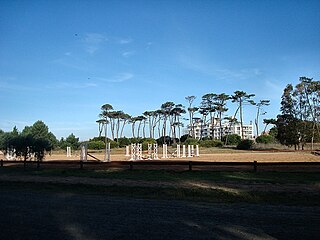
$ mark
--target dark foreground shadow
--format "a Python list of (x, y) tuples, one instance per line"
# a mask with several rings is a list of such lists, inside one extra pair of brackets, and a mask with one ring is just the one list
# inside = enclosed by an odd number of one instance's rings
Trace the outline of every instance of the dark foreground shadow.
[(87, 239), (91, 240), (102, 239), (240, 239), (315, 239), (315, 236), (319, 236), (320, 216), (320, 207), (298, 207), (244, 204), (201, 204), (178, 201), (145, 200), (122, 198), (117, 198), (105, 196), (56, 193), (24, 192), (23, 190), (8, 190), (2, 191), (0, 188), (0, 224), (1, 228), (0, 235), (0, 240), (23, 239), (30, 239), (34, 240), (41, 239)]

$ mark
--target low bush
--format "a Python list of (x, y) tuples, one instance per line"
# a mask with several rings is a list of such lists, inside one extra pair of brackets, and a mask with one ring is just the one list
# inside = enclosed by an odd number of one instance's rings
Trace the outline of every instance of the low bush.
[(161, 137), (156, 140), (157, 144), (160, 145), (166, 144), (171, 145), (173, 142), (171, 137), (167, 136), (165, 137)]
[(267, 144), (274, 143), (275, 141), (274, 137), (270, 135), (261, 135), (257, 137), (256, 140), (257, 143), (262, 143)]
[(204, 140), (200, 142), (200, 146), (203, 147), (207, 148), (214, 147), (222, 147), (223, 145), (223, 143), (221, 141), (217, 140)]
[(116, 142), (111, 140), (110, 142), (109, 140), (110, 146), (110, 148), (119, 148), (119, 144)]
[(186, 145), (195, 145), (199, 144), (199, 141), (197, 139), (191, 138), (189, 138), (185, 140), (184, 143)]
[(252, 148), (254, 144), (254, 142), (252, 140), (246, 139), (244, 140), (243, 140), (237, 145), (237, 149), (243, 150), (247, 150), (252, 149)]
[(186, 139), (191, 138), (193, 137), (188, 134), (184, 134), (186, 135), (182, 135), (180, 138), (180, 141), (183, 142), (187, 141), (186, 140)]
[(105, 148), (105, 144), (104, 141), (89, 141), (87, 144), (88, 149), (94, 150), (98, 150), (103, 149)]
[(223, 136), (222, 138), (222, 142), (226, 144), (227, 145), (238, 145), (241, 141), (241, 137), (239, 135), (235, 134), (231, 134), (229, 135)]
[[(88, 149), (94, 150), (98, 150), (105, 149), (105, 145), (104, 141), (90, 141), (86, 143), (88, 144), (87, 145)], [(110, 143), (110, 148), (118, 148), (119, 146), (119, 144), (117, 142), (110, 140), (107, 141)]]
[(149, 138), (145, 138), (142, 143), (142, 148), (144, 149), (148, 149), (148, 144), (153, 144), (157, 143), (155, 139)]
[(131, 144), (131, 142), (129, 138), (123, 137), (124, 138), (120, 138), (119, 137), (118, 142), (120, 148), (125, 147)]
[(142, 138), (136, 138), (138, 137), (134, 138), (130, 138), (130, 143), (134, 143), (132, 144), (137, 143), (135, 144), (139, 143), (142, 143)]

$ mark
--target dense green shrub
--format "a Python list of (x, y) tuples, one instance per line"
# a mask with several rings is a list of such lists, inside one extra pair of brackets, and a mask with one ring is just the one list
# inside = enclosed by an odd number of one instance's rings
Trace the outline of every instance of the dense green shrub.
[(182, 136), (181, 135), (180, 140), (181, 142), (185, 142), (187, 140), (185, 139), (192, 138), (189, 134), (186, 134)]
[[(103, 141), (104, 142), (105, 141), (105, 137), (103, 136), (99, 136), (101, 137), (94, 137), (91, 139), (88, 140), (90, 141)], [(112, 140), (110, 139), (108, 138), (108, 140)]]
[(144, 140), (143, 138), (142, 147), (142, 148), (146, 150), (147, 148), (148, 150), (148, 144), (153, 144), (157, 143), (155, 139), (149, 138), (145, 138)]
[(197, 139), (191, 138), (189, 138), (185, 140), (184, 143), (186, 145), (195, 145), (199, 144), (199, 141)]
[[(87, 145), (88, 149), (94, 150), (98, 150), (105, 149), (105, 145), (104, 141), (90, 141), (86, 143), (88, 144)], [(119, 145), (116, 141), (110, 140), (108, 140), (108, 143), (110, 143), (110, 148), (118, 148), (119, 146)]]
[(262, 143), (267, 144), (274, 143), (275, 141), (274, 137), (270, 135), (261, 135), (257, 137), (256, 140), (257, 143)]
[(165, 137), (161, 137), (156, 140), (157, 144), (160, 145), (166, 144), (171, 145), (173, 141), (172, 141), (171, 137), (167, 136)]
[(120, 148), (130, 145), (131, 143), (130, 139), (129, 139), (125, 137), (121, 138), (120, 139), (119, 137), (118, 142)]
[(143, 139), (142, 141), (142, 138), (130, 138), (130, 142), (133, 143), (142, 143)]
[(208, 137), (204, 137), (200, 140), (213, 140), (212, 136), (206, 136)]
[(100, 150), (105, 148), (105, 144), (104, 141), (98, 140), (100, 141), (91, 141), (87, 142), (87, 145), (88, 149), (95, 150)]
[(120, 145), (116, 142), (111, 140), (110, 142), (109, 140), (110, 144), (110, 148), (118, 148), (119, 146)]
[(223, 143), (221, 141), (217, 140), (202, 140), (204, 141), (200, 141), (200, 146), (203, 147), (207, 148), (214, 147), (222, 147), (223, 145)]
[(244, 140), (243, 140), (237, 145), (237, 149), (244, 150), (248, 150), (252, 148), (254, 143), (252, 140), (246, 139)]
[(223, 136), (222, 138), (222, 142), (226, 144), (227, 145), (238, 145), (241, 141), (241, 137), (239, 135), (235, 134), (231, 134), (229, 135)]

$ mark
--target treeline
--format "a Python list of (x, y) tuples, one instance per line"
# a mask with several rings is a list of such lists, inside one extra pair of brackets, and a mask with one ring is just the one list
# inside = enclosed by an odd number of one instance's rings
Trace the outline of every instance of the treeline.
[(53, 133), (49, 132), (48, 127), (41, 121), (37, 121), (31, 126), (26, 126), (21, 133), (15, 126), (11, 132), (6, 132), (0, 131), (0, 148), (5, 154), (8, 152), (13, 152), (16, 156), (24, 159), (25, 160), (33, 156), (39, 160), (43, 159), (46, 151), (50, 151), (57, 146), (58, 142), (56, 138)]
[(298, 84), (295, 86), (288, 84), (284, 90), (281, 103), (281, 114), (278, 115), (276, 119), (270, 119), (265, 122), (275, 125), (273, 130), (276, 131), (276, 139), (282, 144), (289, 146), (293, 146), (297, 149), (304, 149), (305, 143), (311, 143), (312, 145), (316, 142), (320, 142), (320, 81), (316, 81), (311, 78), (301, 77)]
[[(189, 96), (185, 97), (188, 103), (188, 107), (170, 102), (166, 102), (161, 105), (160, 109), (152, 111), (146, 111), (140, 116), (134, 117), (121, 111), (115, 111), (111, 104), (106, 104), (101, 107), (100, 119), (96, 122), (99, 124), (99, 136), (107, 133), (110, 127), (111, 139), (119, 143), (117, 139), (121, 139), (125, 126), (131, 124), (131, 131), (133, 138), (146, 138), (148, 133), (148, 138), (153, 138), (157, 135), (159, 139), (163, 138), (166, 143), (167, 135), (176, 144), (181, 134), (181, 128), (185, 126), (181, 120), (188, 121), (188, 134), (195, 139), (195, 123), (200, 122), (202, 127), (211, 122), (213, 118), (223, 119), (227, 119), (230, 124), (229, 129), (236, 122), (240, 123), (241, 128), (243, 132), (243, 109), (245, 105), (250, 105), (256, 108), (254, 123), (256, 132), (256, 137), (255, 141), (259, 143), (279, 143), (290, 147), (293, 146), (297, 149), (303, 149), (306, 143), (311, 143), (313, 149), (313, 144), (320, 141), (320, 82), (306, 77), (301, 77), (297, 85), (288, 84), (283, 93), (281, 104), (281, 113), (274, 119), (262, 119), (265, 126), (260, 136), (259, 125), (260, 117), (266, 113), (264, 107), (270, 104), (269, 100), (265, 100), (254, 101), (255, 94), (251, 94), (241, 91), (236, 91), (231, 96), (224, 93), (219, 94), (209, 93), (202, 96), (202, 100), (199, 106), (194, 106), (195, 96)], [(224, 137), (221, 121), (217, 121), (218, 127), (213, 127), (210, 136), (211, 140), (221, 140), (224, 145), (228, 143), (223, 140), (228, 138), (228, 135)], [(228, 109), (226, 104), (229, 102), (236, 104), (236, 110), (232, 115), (226, 116)], [(274, 125), (268, 133), (266, 132), (267, 126)], [(213, 131), (218, 131), (218, 139), (212, 138), (216, 135)], [(242, 131), (239, 136), (244, 139), (244, 134)], [(188, 119), (184, 118), (183, 115), (188, 113)], [(199, 140), (205, 140), (202, 135)]]
[[(269, 100), (262, 100), (255, 102), (251, 99), (254, 95), (237, 90), (233, 95), (219, 94), (207, 94), (202, 97), (202, 101), (200, 107), (196, 107), (192, 104), (196, 97), (191, 95), (187, 97), (190, 129), (188, 134), (181, 135), (181, 129), (184, 125), (181, 121), (182, 115), (187, 113), (184, 106), (170, 102), (162, 104), (160, 110), (144, 112), (143, 116), (133, 117), (120, 111), (114, 111), (110, 104), (105, 104), (101, 108), (100, 120), (96, 121), (99, 125), (99, 136), (85, 142), (89, 149), (104, 149), (106, 140), (110, 143), (112, 148), (123, 147), (133, 143), (143, 143), (145, 150), (148, 143), (169, 144), (198, 144), (203, 147), (219, 147), (225, 145), (235, 145), (242, 149), (251, 149), (253, 141), (243, 139), (243, 132), (240, 136), (233, 134), (224, 136), (221, 130), (218, 139), (214, 139), (212, 135), (205, 138), (195, 139), (194, 126), (195, 121), (199, 120), (205, 123), (214, 117), (223, 118), (224, 114), (228, 109), (226, 106), (227, 100), (238, 104), (233, 116), (228, 118), (231, 123), (237, 121), (237, 115), (242, 125), (243, 111), (243, 106), (247, 104), (253, 105), (257, 108), (255, 124), (258, 133), (259, 117), (265, 113), (263, 107), (269, 105)], [(303, 149), (306, 143), (313, 144), (320, 141), (320, 82), (306, 77), (301, 77), (297, 85), (288, 84), (284, 90), (281, 102), (280, 114), (274, 119), (263, 119), (265, 126), (262, 134), (254, 140), (258, 143), (279, 143), (297, 149)], [(0, 149), (5, 153), (14, 151), (17, 157), (26, 159), (32, 156), (42, 161), (45, 153), (55, 149), (61, 149), (65, 150), (68, 146), (75, 150), (79, 149), (81, 143), (77, 137), (73, 134), (59, 140), (55, 136), (44, 122), (38, 121), (31, 126), (26, 126), (20, 133), (15, 126), (11, 132), (3, 132), (0, 128)], [(123, 137), (124, 128), (126, 124), (131, 124), (132, 138)], [(266, 130), (268, 125), (273, 125), (267, 135)], [(112, 137), (108, 138), (107, 134), (110, 127)], [(201, 114), (201, 118), (194, 117), (196, 112)], [(149, 136), (147, 136), (146, 128), (148, 124)], [(158, 139), (156, 136), (158, 130)]]
[(202, 140), (193, 138), (188, 134), (181, 136), (181, 138), (172, 139), (168, 136), (155, 139), (151, 138), (128, 138), (124, 137), (117, 139), (112, 140), (112, 139), (107, 138), (107, 141), (104, 136), (95, 137), (86, 142), (88, 149), (93, 149), (98, 150), (105, 149), (105, 141), (109, 142), (111, 148), (123, 148), (131, 144), (138, 143), (142, 144), (143, 149), (147, 149), (148, 144), (157, 144), (160, 146), (167, 144), (174, 147), (178, 144), (185, 145), (199, 145), (202, 147), (222, 147), (225, 145), (231, 145), (236, 146), (242, 141), (240, 136), (236, 134), (232, 134), (227, 137), (225, 136), (222, 140), (213, 139), (210, 137), (203, 138)]
[(124, 137), (116, 139), (105, 138), (104, 136), (95, 137), (84, 142), (80, 142), (78, 138), (74, 134), (70, 134), (68, 137), (58, 140), (52, 132), (50, 132), (48, 127), (44, 122), (39, 120), (31, 126), (27, 126), (20, 132), (15, 126), (11, 132), (4, 132), (0, 129), (0, 148), (4, 154), (10, 153), (15, 155), (15, 157), (25, 160), (33, 158), (39, 160), (43, 160), (45, 154), (53, 150), (66, 150), (67, 147), (71, 147), (74, 150), (78, 150), (82, 143), (87, 145), (88, 149), (95, 150), (100, 150), (105, 149), (105, 141), (109, 142), (112, 148), (123, 148), (133, 143), (140, 143), (143, 145), (143, 149), (147, 149), (148, 144), (153, 144), (157, 143), (160, 147), (163, 144), (173, 145), (177, 143), (188, 145), (194, 145), (198, 144), (202, 147), (222, 147), (225, 143), (229, 145), (238, 145), (241, 141), (241, 137), (237, 135), (229, 135), (228, 138), (223, 138), (223, 142), (219, 140), (215, 140), (210, 137), (201, 140), (193, 139), (189, 134), (174, 139), (168, 136), (156, 139), (150, 138), (128, 138)]
[(44, 157), (46, 152), (56, 149), (66, 149), (68, 145), (74, 149), (78, 149), (80, 145), (79, 139), (74, 134), (70, 134), (66, 139), (63, 138), (59, 141), (53, 133), (49, 132), (49, 128), (44, 122), (39, 120), (35, 122), (32, 126), (26, 126), (20, 133), (15, 126), (11, 132), (5, 132), (0, 129), (0, 149), (6, 154), (10, 152), (15, 154), (17, 158), (20, 158), (25, 160), (33, 157), (38, 160), (42, 160)]
[[(230, 124), (229, 129), (234, 124), (239, 122), (241, 126), (242, 131), (240, 135), (243, 140), (244, 136), (243, 127), (244, 106), (250, 105), (256, 108), (256, 112), (254, 122), (257, 135), (259, 134), (259, 118), (267, 112), (262, 108), (270, 104), (270, 100), (262, 100), (254, 101), (255, 94), (249, 94), (243, 91), (236, 91), (231, 95), (223, 93), (218, 94), (214, 93), (209, 93), (202, 96), (200, 106), (195, 106), (194, 101), (197, 96), (188, 96), (184, 98), (187, 102), (187, 108), (181, 104), (168, 101), (162, 104), (159, 109), (148, 111), (144, 111), (142, 115), (137, 116), (133, 116), (120, 110), (115, 110), (111, 104), (105, 104), (101, 106), (101, 113), (99, 116), (100, 119), (96, 121), (99, 125), (99, 136), (106, 135), (109, 131), (111, 139), (118, 139), (122, 138), (126, 126), (130, 126), (131, 136), (134, 138), (158, 138), (168, 136), (174, 140), (181, 137), (182, 129), (187, 121), (189, 127), (188, 134), (195, 139), (195, 124), (200, 123), (202, 127), (210, 123), (215, 124), (210, 134), (213, 139), (216, 135), (220, 136), (216, 139), (222, 140), (224, 134), (222, 121), (213, 121), (213, 119), (227, 119)], [(235, 113), (227, 114), (228, 110), (227, 104), (231, 103), (236, 105)]]

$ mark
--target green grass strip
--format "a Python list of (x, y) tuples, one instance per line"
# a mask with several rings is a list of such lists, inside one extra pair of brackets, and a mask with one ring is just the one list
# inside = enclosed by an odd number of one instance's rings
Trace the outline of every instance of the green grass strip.
[(57, 169), (51, 168), (45, 169), (27, 168), (25, 169), (21, 167), (2, 167), (0, 170), (0, 174), (43, 176), (48, 176), (69, 177), (69, 176), (94, 178), (113, 179), (141, 180), (146, 181), (164, 181), (168, 182), (185, 181), (198, 181), (221, 182), (260, 183), (283, 184), (303, 184), (320, 184), (320, 172), (256, 172), (258, 173), (250, 172), (228, 172), (206, 171), (181, 171), (159, 170), (142, 170), (136, 169), (132, 170), (124, 169), (117, 169), (115, 168), (103, 170), (77, 169)]
[(110, 196), (134, 198), (142, 198), (164, 200), (178, 200), (198, 202), (221, 203), (244, 203), (286, 205), (309, 206), (320, 206), (320, 193), (285, 193), (271, 192), (243, 191), (235, 193), (211, 189), (187, 188), (180, 188), (144, 187), (109, 186), (96, 186), (80, 184), (74, 184), (70, 185), (66, 184), (40, 183), (5, 182), (4, 182), (0, 182), (0, 192), (9, 191), (23, 191), (47, 193), (60, 193)]

